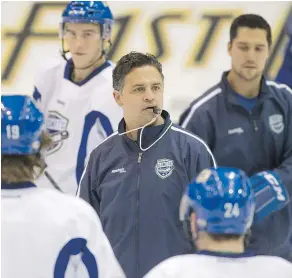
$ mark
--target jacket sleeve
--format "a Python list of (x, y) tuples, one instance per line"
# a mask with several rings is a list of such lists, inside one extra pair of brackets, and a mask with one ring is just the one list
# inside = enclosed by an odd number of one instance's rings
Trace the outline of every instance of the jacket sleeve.
[(197, 135), (205, 141), (212, 151), (212, 149), (213, 149), (215, 136), (214, 135), (214, 130), (213, 122), (210, 115), (209, 114), (206, 110), (202, 108), (194, 109), (194, 105), (196, 104), (192, 104), (181, 116), (179, 121), (179, 125), (180, 125), (184, 128)]
[(97, 185), (98, 160), (98, 158), (94, 150), (90, 155), (89, 160), (83, 172), (78, 188), (76, 195), (81, 198), (85, 200), (87, 202), (94, 208), (98, 215), (99, 215), (100, 209), (100, 200), (95, 189), (96, 189)]
[(288, 97), (289, 109), (287, 119), (285, 123), (286, 127), (286, 139), (284, 147), (284, 152), (283, 152), (281, 164), (276, 168), (273, 170), (278, 174), (279, 174), (281, 181), (286, 187), (291, 200), (292, 196), (292, 91), (287, 85), (287, 89), (291, 94), (287, 95)]

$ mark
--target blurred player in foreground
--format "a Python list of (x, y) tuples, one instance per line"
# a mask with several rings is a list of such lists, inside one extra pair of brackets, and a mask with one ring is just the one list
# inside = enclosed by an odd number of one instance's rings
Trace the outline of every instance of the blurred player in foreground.
[(43, 151), (48, 146), (49, 138), (42, 130), (43, 120), (43, 114), (38, 110), (30, 97), (21, 95), (1, 96), (1, 149), (2, 153), (1, 162), (1, 196), (2, 200), (1, 237), (2, 248), (1, 265), (1, 277), (10, 278), (28, 277), (32, 278), (51, 277), (57, 278), (66, 277), (95, 277), (125, 277), (114, 255), (107, 238), (104, 234), (98, 217), (92, 208), (85, 202), (72, 196), (66, 195), (53, 190), (37, 188), (34, 181), (37, 176), (42, 174), (44, 167)]
[(189, 185), (182, 199), (180, 210), (180, 216), (185, 225), (187, 232), (192, 239), (197, 249), (199, 250), (197, 254), (192, 254), (176, 256), (162, 262), (146, 275), (145, 278), (171, 277), (193, 277), (200, 278), (204, 277), (229, 278), (255, 278), (259, 277), (266, 278), (292, 278), (292, 264), (285, 260), (279, 257), (267, 256), (255, 256), (251, 253), (245, 251), (244, 242), (252, 223), (256, 204), (255, 195), (250, 181), (243, 171), (233, 168), (211, 168), (202, 171), (194, 182)]
[[(60, 36), (62, 40), (62, 56), (45, 64), (37, 75), (33, 96), (38, 101), (45, 116), (46, 128), (52, 139), (53, 143), (46, 153), (47, 170), (57, 183), (63, 192), (75, 195), (86, 162), (86, 158), (97, 145), (118, 128), (118, 124), (122, 117), (122, 110), (116, 103), (112, 95), (112, 72), (114, 67), (111, 62), (107, 60), (106, 55), (111, 44), (111, 35), (114, 22), (113, 16), (109, 8), (103, 1), (73, 1), (68, 4), (63, 13), (60, 28)], [(44, 175), (37, 183), (42, 187), (52, 187), (49, 181)]]

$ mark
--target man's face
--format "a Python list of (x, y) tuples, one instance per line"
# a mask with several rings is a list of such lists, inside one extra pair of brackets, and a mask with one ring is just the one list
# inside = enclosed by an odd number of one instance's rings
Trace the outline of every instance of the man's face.
[(123, 88), (121, 92), (114, 92), (114, 96), (118, 104), (122, 107), (126, 123), (132, 126), (141, 126), (149, 122), (157, 115), (153, 113), (153, 107), (156, 106), (161, 109), (163, 105), (163, 80), (161, 75), (157, 69), (153, 66), (145, 66), (133, 69), (130, 73), (128, 73), (124, 80), (124, 84)]
[(269, 48), (267, 40), (267, 34), (265, 30), (257, 28), (253, 29), (245, 27), (240, 27), (237, 31), (237, 35), (232, 42), (228, 44), (228, 51), (232, 61), (232, 70), (239, 76), (243, 79), (247, 81), (251, 81), (261, 76), (265, 67), (269, 54)]
[(101, 48), (101, 36), (100, 29), (99, 25), (95, 24), (87, 23), (66, 23), (64, 33), (64, 40), (66, 45), (71, 53), (75, 68), (80, 69), (86, 68), (91, 65), (100, 57), (102, 49)]

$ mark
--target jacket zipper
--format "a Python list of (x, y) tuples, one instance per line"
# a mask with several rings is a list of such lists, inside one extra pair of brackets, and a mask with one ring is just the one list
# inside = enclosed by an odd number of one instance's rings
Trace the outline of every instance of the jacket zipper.
[(252, 112), (249, 112), (250, 118), (252, 122), (254, 131), (258, 131), (258, 127), (256, 122), (254, 118), (253, 119), (253, 115)]
[(135, 224), (136, 232), (136, 250), (137, 258), (136, 273), (136, 277), (138, 277), (139, 273), (139, 235), (139, 196), (140, 178), (140, 172), (141, 168), (140, 164), (142, 159), (143, 152), (139, 152), (138, 157), (138, 166), (139, 166), (138, 170), (138, 174), (136, 192), (136, 226)]

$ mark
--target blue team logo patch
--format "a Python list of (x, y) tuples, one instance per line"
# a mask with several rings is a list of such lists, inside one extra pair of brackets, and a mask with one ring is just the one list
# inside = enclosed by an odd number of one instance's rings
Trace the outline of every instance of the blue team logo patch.
[(69, 134), (67, 130), (69, 120), (57, 112), (55, 111), (49, 111), (48, 113), (48, 117), (46, 121), (46, 128), (49, 134), (52, 141), (52, 146), (48, 149), (46, 154), (49, 155), (57, 151), (61, 148), (63, 144), (63, 140), (67, 139), (69, 136)]
[(167, 159), (159, 159), (156, 164), (155, 167), (155, 171), (158, 176), (162, 179), (164, 179), (170, 176), (175, 168), (174, 165), (173, 160)]

